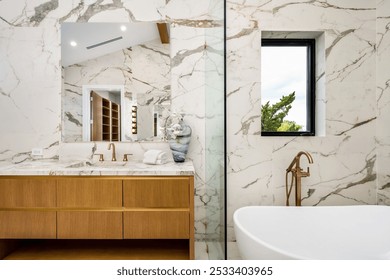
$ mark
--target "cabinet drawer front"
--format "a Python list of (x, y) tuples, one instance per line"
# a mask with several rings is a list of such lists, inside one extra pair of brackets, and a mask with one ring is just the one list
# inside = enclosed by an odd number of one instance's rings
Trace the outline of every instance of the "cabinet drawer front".
[(56, 212), (52, 211), (0, 211), (0, 238), (7, 238), (44, 239), (56, 239)]
[(123, 181), (124, 203), (124, 207), (162, 207), (160, 208), (169, 207), (176, 207), (178, 208), (189, 207), (190, 203), (189, 192), (189, 178), (177, 177), (179, 178), (171, 177), (158, 177), (154, 178), (127, 179)]
[(88, 211), (59, 211), (57, 214), (57, 238), (60, 239), (122, 239), (122, 212)]
[(182, 238), (185, 239), (190, 237), (189, 228), (189, 215), (188, 211), (175, 211), (130, 211), (124, 212), (124, 238), (129, 239), (133, 238), (140, 239), (151, 239), (155, 238), (168, 239)]
[(56, 180), (48, 178), (47, 179), (43, 178), (4, 178), (6, 179), (0, 178), (0, 208), (23, 207), (55, 207), (56, 203)]
[(122, 181), (114, 179), (91, 179), (93, 178), (81, 179), (77, 178), (73, 179), (59, 179), (57, 185), (58, 207), (94, 208), (103, 207), (122, 207)]

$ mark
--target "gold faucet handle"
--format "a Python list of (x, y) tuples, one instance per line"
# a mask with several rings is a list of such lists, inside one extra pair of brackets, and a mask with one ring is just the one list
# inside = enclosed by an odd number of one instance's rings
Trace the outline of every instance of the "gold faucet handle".
[(125, 155), (124, 153), (123, 160), (124, 161), (128, 161), (128, 157), (126, 156), (130, 155), (134, 155), (133, 154), (127, 153)]
[(309, 177), (310, 175), (310, 171), (309, 167), (307, 167), (307, 171), (306, 172), (301, 169), (301, 177)]
[(102, 162), (104, 161), (104, 155), (100, 153), (96, 153), (95, 155), (99, 155), (99, 161)]

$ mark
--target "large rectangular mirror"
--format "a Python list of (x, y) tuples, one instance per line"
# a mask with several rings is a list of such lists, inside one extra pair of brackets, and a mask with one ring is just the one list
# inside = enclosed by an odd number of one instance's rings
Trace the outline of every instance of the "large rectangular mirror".
[(171, 93), (169, 27), (166, 23), (149, 23), (63, 23), (61, 27), (62, 100), (62, 141), (67, 142), (92, 141), (161, 141), (160, 123), (163, 123), (171, 104)]

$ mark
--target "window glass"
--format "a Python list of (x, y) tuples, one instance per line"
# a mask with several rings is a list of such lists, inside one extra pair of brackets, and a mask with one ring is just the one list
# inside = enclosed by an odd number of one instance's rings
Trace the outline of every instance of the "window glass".
[(310, 68), (312, 64), (310, 60), (311, 56), (311, 51), (310, 47), (301, 42), (289, 41), (285, 39), (287, 43), (283, 44), (283, 40), (273, 41), (268, 42), (263, 40), (263, 44), (261, 52), (261, 87), (262, 109), (262, 135), (271, 132), (275, 134), (298, 135), (314, 133), (314, 129), (311, 118), (315, 117), (310, 115), (314, 109), (314, 91), (312, 85), (312, 72), (315, 70)]

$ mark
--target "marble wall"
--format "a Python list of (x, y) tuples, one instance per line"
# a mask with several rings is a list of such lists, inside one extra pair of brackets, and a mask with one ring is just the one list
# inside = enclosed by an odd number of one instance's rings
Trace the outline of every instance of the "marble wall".
[(376, 43), (377, 52), (376, 69), (376, 87), (377, 117), (376, 133), (377, 149), (377, 170), (378, 202), (380, 204), (390, 205), (390, 129), (389, 125), (390, 115), (390, 72), (388, 67), (390, 60), (390, 1), (386, 0), (377, 0), (377, 16)]
[[(61, 142), (61, 97), (60, 26), (62, 22), (99, 22), (166, 21), (171, 24), (171, 83), (172, 105), (174, 110), (185, 112), (186, 116), (184, 120), (190, 124), (193, 132), (188, 159), (193, 161), (196, 172), (195, 184), (196, 224), (196, 239), (203, 240), (208, 239), (207, 228), (209, 223), (206, 216), (205, 203), (210, 209), (220, 207), (209, 202), (210, 196), (219, 195), (207, 191), (208, 183), (206, 179), (205, 154), (206, 145), (205, 132), (206, 127), (205, 106), (206, 93), (223, 95), (221, 91), (209, 90), (210, 84), (223, 89), (223, 70), (216, 69), (223, 66), (223, 50), (208, 47), (205, 32), (210, 33), (212, 29), (218, 29), (220, 33), (215, 32), (213, 36), (223, 37), (223, 5), (221, 0), (152, 0), (148, 1), (138, 0), (91, 0), (87, 1), (75, 0), (71, 1), (51, 0), (1, 0), (0, 5), (0, 117), (2, 121), (0, 125), (0, 163), (18, 163), (32, 159), (31, 150), (35, 147), (42, 147), (44, 151), (44, 158), (57, 158), (60, 146), (67, 145)], [(222, 73), (216, 81), (205, 83), (205, 68), (209, 53), (220, 58), (221, 63), (213, 65), (214, 72)], [(141, 156), (145, 150), (151, 147), (150, 143), (129, 143), (123, 149), (130, 150)], [(153, 147), (168, 148), (166, 143), (159, 143)], [(210, 169), (206, 172), (221, 172)]]
[[(390, 119), (388, 73), (384, 66), (388, 64), (390, 43), (388, 30), (390, 1), (334, 0), (323, 1), (257, 0), (228, 0), (227, 5), (227, 71), (228, 143), (228, 241), (235, 241), (232, 216), (237, 208), (247, 205), (285, 205), (285, 170), (297, 152), (305, 150), (312, 154), (315, 163), (310, 166), (311, 176), (303, 179), (303, 205), (389, 204), (389, 147), (390, 141), (388, 125)], [(322, 39), (317, 42), (325, 58), (323, 70), (317, 70), (317, 85), (322, 94), (321, 99), (323, 114), (318, 117), (324, 121), (321, 136), (311, 137), (260, 137), (260, 116), (261, 96), (260, 83), (261, 35), (263, 31), (292, 32), (320, 32)], [(309, 164), (303, 160), (304, 167)]]

